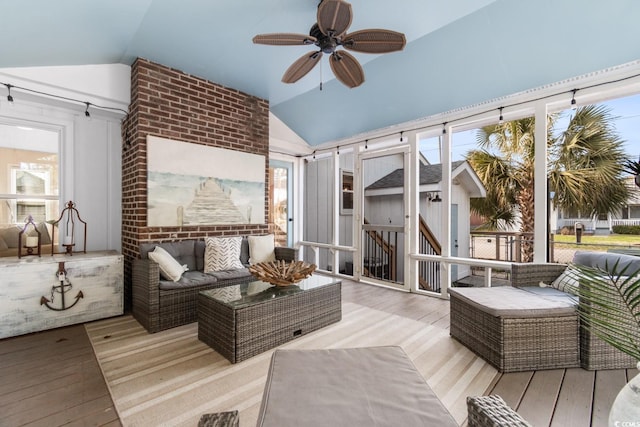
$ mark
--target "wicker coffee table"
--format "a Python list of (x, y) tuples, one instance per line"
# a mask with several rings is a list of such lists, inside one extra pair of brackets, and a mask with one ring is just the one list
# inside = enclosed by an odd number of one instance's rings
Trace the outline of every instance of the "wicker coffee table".
[(312, 276), (294, 285), (283, 287), (277, 287), (265, 282), (258, 281), (199, 292), (198, 297), (198, 338), (234, 364), (323, 327), (341, 320), (341, 282), (329, 277)]

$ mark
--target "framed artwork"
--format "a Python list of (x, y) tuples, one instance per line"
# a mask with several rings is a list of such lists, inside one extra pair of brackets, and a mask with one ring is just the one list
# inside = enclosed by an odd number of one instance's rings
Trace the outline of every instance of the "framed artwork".
[(228, 224), (265, 224), (265, 156), (152, 136), (147, 136), (147, 226), (213, 225)]

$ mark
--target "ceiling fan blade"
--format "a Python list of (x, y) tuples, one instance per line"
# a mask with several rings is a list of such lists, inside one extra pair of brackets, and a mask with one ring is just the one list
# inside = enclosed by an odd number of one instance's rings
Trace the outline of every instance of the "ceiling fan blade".
[(352, 21), (352, 11), (351, 4), (340, 0), (322, 0), (318, 7), (317, 16), (317, 22), (320, 29), (323, 34), (335, 37), (339, 37), (347, 31)]
[(305, 54), (297, 60), (287, 69), (282, 78), (282, 82), (287, 83), (293, 83), (297, 81), (308, 73), (319, 61), (323, 55), (322, 51), (317, 51), (309, 54)]
[(364, 81), (364, 72), (361, 66), (354, 56), (344, 51), (339, 51), (332, 54), (330, 58), (330, 66), (337, 79), (348, 87), (353, 88), (361, 85)]
[(309, 35), (290, 33), (273, 33), (269, 34), (262, 34), (254, 36), (252, 40), (254, 44), (277, 45), (277, 46), (284, 45), (302, 45), (313, 44), (316, 42), (316, 38)]
[(358, 52), (379, 54), (380, 53), (387, 53), (402, 50), (406, 44), (406, 40), (404, 34), (389, 30), (377, 29), (371, 29), (367, 30), (362, 30), (347, 34), (343, 39), (342, 45), (347, 49)]

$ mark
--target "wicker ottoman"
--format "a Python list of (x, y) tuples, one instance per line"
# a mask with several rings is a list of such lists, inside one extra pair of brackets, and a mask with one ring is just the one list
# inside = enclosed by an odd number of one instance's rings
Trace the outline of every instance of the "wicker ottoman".
[(480, 356), (501, 372), (510, 372), (575, 367), (580, 366), (579, 351), (579, 324), (578, 315), (575, 305), (560, 299), (548, 298), (520, 289), (509, 287), (498, 287), (494, 288), (453, 288), (449, 290), (450, 298), (450, 335)]

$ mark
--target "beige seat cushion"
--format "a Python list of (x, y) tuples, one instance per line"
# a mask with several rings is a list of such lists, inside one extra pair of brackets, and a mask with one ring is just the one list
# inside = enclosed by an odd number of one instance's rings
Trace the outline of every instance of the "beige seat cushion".
[(574, 304), (553, 298), (546, 298), (521, 289), (505, 286), (504, 287), (482, 288), (452, 288), (448, 290), (452, 297), (457, 297), (478, 308), (484, 312), (495, 317), (509, 317), (513, 318), (559, 316), (572, 316), (576, 314), (576, 309)]

